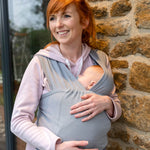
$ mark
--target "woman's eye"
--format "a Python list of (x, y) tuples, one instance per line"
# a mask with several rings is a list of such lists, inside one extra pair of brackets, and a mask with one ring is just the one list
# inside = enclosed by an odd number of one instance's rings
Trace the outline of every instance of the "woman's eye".
[(64, 17), (67, 18), (72, 17), (69, 15), (65, 14)]
[(50, 21), (53, 21), (55, 18), (54, 17), (50, 17)]

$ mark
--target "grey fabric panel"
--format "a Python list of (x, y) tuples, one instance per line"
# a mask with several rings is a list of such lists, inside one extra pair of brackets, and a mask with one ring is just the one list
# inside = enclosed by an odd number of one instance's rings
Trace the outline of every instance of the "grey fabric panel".
[(44, 56), (37, 55), (40, 61), (41, 65), (42, 68), (44, 72), (46, 77), (47, 77), (50, 89), (52, 90), (58, 88), (56, 89), (63, 88), (70, 88), (70, 82), (72, 87), (73, 85), (73, 88), (76, 88), (77, 84), (81, 89), (85, 89), (84, 88), (80, 83), (77, 83), (77, 78), (73, 76), (73, 75), (70, 71), (66, 66), (66, 65), (62, 63), (51, 59)]
[(82, 122), (81, 118), (75, 119), (74, 115), (70, 115), (70, 107), (75, 104), (81, 101), (81, 96), (85, 94), (93, 92), (102, 95), (110, 95), (114, 85), (112, 76), (111, 71), (107, 68), (106, 63), (106, 55), (101, 52), (91, 51), (90, 55), (93, 60), (102, 67), (104, 71), (104, 75), (96, 85), (90, 91), (86, 91), (82, 85), (81, 85), (77, 79), (64, 64), (48, 58), (47, 57), (39, 56), (39, 58), (41, 65), (46, 77), (48, 78), (49, 85), (51, 90), (49, 93), (43, 95), (40, 101), (38, 114), (37, 119), (37, 126), (44, 126), (53, 132), (58, 136), (61, 137), (62, 141), (77, 140), (85, 140), (89, 141), (89, 145), (83, 148), (99, 148), (99, 150), (103, 150), (107, 144), (107, 134), (110, 129), (111, 125), (110, 121), (106, 115), (105, 111), (96, 116), (92, 119), (86, 122)]

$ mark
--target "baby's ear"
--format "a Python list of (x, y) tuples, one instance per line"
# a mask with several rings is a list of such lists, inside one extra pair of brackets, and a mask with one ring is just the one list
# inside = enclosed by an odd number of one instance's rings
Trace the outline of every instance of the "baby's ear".
[(88, 86), (88, 88), (87, 86), (88, 90), (92, 88), (96, 83), (97, 82), (92, 80)]

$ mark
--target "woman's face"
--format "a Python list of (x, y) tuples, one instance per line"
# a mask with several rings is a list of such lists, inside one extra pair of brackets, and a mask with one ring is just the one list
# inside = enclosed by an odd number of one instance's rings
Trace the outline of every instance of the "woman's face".
[(51, 32), (57, 41), (61, 44), (71, 44), (73, 42), (79, 42), (83, 41), (81, 39), (82, 35), (82, 31), (86, 26), (81, 24), (80, 22), (80, 18), (78, 13), (74, 4), (70, 4), (65, 10), (66, 11), (59, 11), (58, 13), (54, 14), (51, 15), (49, 19), (49, 25)]

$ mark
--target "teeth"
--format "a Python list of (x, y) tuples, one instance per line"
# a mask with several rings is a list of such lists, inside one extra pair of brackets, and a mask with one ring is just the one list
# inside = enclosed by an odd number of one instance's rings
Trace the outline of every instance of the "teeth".
[(62, 35), (67, 33), (67, 31), (62, 31), (64, 32), (58, 32), (59, 35)]

